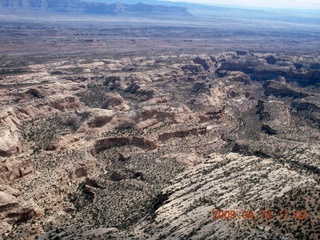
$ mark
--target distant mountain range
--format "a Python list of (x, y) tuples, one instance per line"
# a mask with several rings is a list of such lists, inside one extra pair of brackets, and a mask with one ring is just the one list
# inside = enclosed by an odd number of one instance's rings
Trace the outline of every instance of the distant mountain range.
[(8, 12), (15, 13), (23, 11), (34, 12), (32, 11), (43, 12), (51, 12), (79, 14), (102, 15), (122, 15), (145, 16), (155, 16), (153, 17), (161, 16), (184, 17), (188, 17), (192, 16), (190, 12), (185, 8), (177, 6), (151, 5), (152, 4), (138, 3), (134, 4), (118, 3), (99, 2), (99, 0), (96, 2), (86, 2), (78, 0), (0, 0), (0, 12)]
[(194, 3), (180, 2), (174, 2), (163, 0), (159, 1), (155, 0), (0, 0), (0, 14), (2, 13), (19, 16), (32, 15), (32, 16), (45, 15), (57, 13), (63, 14), (81, 16), (79, 15), (122, 16), (155, 18), (159, 19), (164, 18), (170, 18), (195, 19), (191, 17), (214, 20), (242, 18), (254, 20), (259, 19), (263, 20), (272, 18), (273, 20), (289, 22), (296, 22), (318, 24), (320, 23), (319, 10), (261, 9), (254, 9), (220, 6), (211, 6)]

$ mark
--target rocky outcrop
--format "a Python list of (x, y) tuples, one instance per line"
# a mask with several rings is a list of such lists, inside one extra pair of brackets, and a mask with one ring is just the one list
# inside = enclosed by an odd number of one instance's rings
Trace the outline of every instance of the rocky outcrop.
[(181, 69), (186, 72), (195, 74), (198, 73), (199, 73), (204, 70), (202, 66), (197, 64), (189, 64), (181, 66)]
[(5, 159), (0, 162), (0, 184), (3, 183), (7, 183), (12, 182), (18, 179), (22, 178), (31, 174), (34, 172), (33, 166), (31, 162), (27, 160), (21, 160), (19, 161), (11, 159)]
[(9, 107), (5, 107), (7, 108), (1, 108), (0, 111), (0, 126), (5, 126), (12, 131), (17, 131), (18, 129), (18, 127), (21, 123), (15, 112), (13, 108)]
[(194, 84), (192, 88), (192, 91), (195, 92), (199, 92), (199, 91), (204, 89), (205, 83), (201, 82), (198, 82), (194, 83)]
[(103, 126), (112, 120), (112, 119), (115, 115), (114, 111), (110, 110), (94, 109), (92, 109), (89, 116), (88, 115), (86, 123), (89, 127), (94, 128), (98, 128)]
[(25, 202), (18, 196), (22, 195), (16, 190), (8, 186), (4, 185), (0, 185), (0, 221), (1, 219), (0, 228), (0, 234), (8, 234), (12, 229), (9, 223), (17, 223), (25, 221), (31, 218), (37, 214), (33, 207), (29, 204)]
[(15, 132), (10, 131), (7, 126), (0, 126), (0, 157), (5, 157), (10, 156), (14, 154), (19, 153), (21, 150), (21, 143), (19, 137), (19, 135)]
[(267, 63), (270, 64), (274, 64), (278, 61), (277, 60), (274, 56), (270, 55), (271, 56), (267, 56), (266, 59)]
[(227, 71), (240, 71), (246, 74), (250, 75), (252, 80), (261, 81), (276, 79), (280, 76), (285, 77), (288, 82), (292, 81), (297, 82), (300, 86), (304, 87), (317, 84), (319, 80), (320, 74), (320, 70), (317, 68), (313, 69), (307, 66), (313, 65), (308, 63), (304, 65), (303, 63), (294, 61), (290, 59), (285, 58), (281, 58), (270, 55), (264, 56), (263, 55), (257, 56), (250, 56), (244, 55), (237, 58), (230, 59), (226, 61), (221, 62), (217, 70), (217, 74), (221, 75)]
[(75, 169), (71, 169), (73, 170), (69, 172), (69, 179), (73, 179), (77, 178), (86, 177), (88, 176), (88, 172), (89, 172), (87, 167), (85, 166), (77, 166), (79, 167), (75, 167)]
[(142, 71), (143, 72), (134, 73), (127, 76), (126, 75), (125, 81), (127, 82), (131, 82), (131, 83), (135, 82), (142, 83), (149, 83), (153, 81), (153, 80), (149, 74), (145, 73)]
[(136, 126), (136, 128), (141, 129), (156, 125), (157, 124), (180, 123), (188, 121), (192, 119), (192, 120), (197, 121), (198, 117), (194, 115), (190, 109), (185, 105), (177, 106), (173, 107), (168, 104), (163, 104), (156, 106), (150, 106), (142, 107), (138, 114), (138, 118)]
[(268, 96), (272, 94), (273, 95), (277, 97), (284, 97), (299, 98), (303, 98), (308, 96), (308, 94), (296, 89), (285, 83), (274, 80), (272, 80), (267, 82), (266, 82), (264, 86), (265, 90), (265, 94)]
[(136, 83), (138, 82), (132, 82), (125, 90), (125, 91), (136, 95), (142, 99), (140, 100), (146, 100), (150, 99), (156, 95), (157, 89), (156, 88), (148, 87), (144, 84)]
[(129, 110), (130, 108), (125, 102), (123, 98), (117, 93), (115, 94), (110, 94), (106, 96), (106, 99), (102, 105), (101, 108), (111, 110)]
[(40, 89), (35, 88), (31, 88), (25, 92), (27, 93), (25, 94), (28, 94), (32, 96), (32, 97), (39, 98), (43, 98), (45, 95), (44, 91)]
[(15, 197), (4, 192), (0, 192), (0, 211), (2, 212), (6, 210), (7, 209), (13, 208), (18, 206), (19, 204), (18, 199), (17, 201), (16, 197)]
[(290, 110), (283, 102), (279, 101), (269, 101), (265, 102), (260, 100), (259, 99), (257, 107), (258, 108), (257, 113), (258, 115), (259, 113), (259, 118), (262, 123), (262, 125), (261, 129), (267, 133), (271, 135), (277, 134), (277, 133), (286, 131), (290, 125), (291, 123), (291, 117)]
[(223, 71), (221, 70), (230, 71), (240, 71), (246, 74), (252, 74), (252, 73), (266, 64), (266, 60), (262, 59), (258, 59), (254, 57), (251, 56), (249, 57), (245, 55), (237, 59), (233, 59), (229, 61), (225, 61), (220, 63), (220, 68), (219, 66), (218, 71)]
[(226, 78), (227, 76), (227, 79), (233, 82), (241, 82), (247, 85), (251, 83), (252, 82), (249, 76), (246, 74), (242, 72), (238, 71), (233, 71), (231, 72), (227, 72), (225, 75)]
[(128, 145), (132, 145), (146, 150), (153, 150), (157, 148), (157, 144), (154, 142), (150, 140), (144, 138), (138, 137), (127, 138), (123, 137), (115, 137), (113, 138), (109, 138), (101, 139), (99, 140), (95, 143), (94, 148), (95, 153), (99, 153), (99, 152), (110, 148), (124, 146)]
[(104, 77), (104, 81), (103, 84), (104, 86), (108, 86), (110, 89), (111, 90), (125, 90), (128, 86), (128, 84), (123, 80), (125, 80), (125, 76), (121, 75), (110, 75), (112, 76), (108, 76)]
[(6, 157), (21, 152), (21, 147), (22, 149), (20, 138), (18, 127), (20, 125), (20, 121), (17, 117), (13, 109), (14, 108), (4, 108), (0, 110), (0, 156)]
[(193, 62), (196, 64), (198, 64), (202, 66), (204, 70), (209, 70), (210, 66), (210, 58), (205, 56), (203, 57), (204, 56), (199, 56), (195, 58), (194, 57)]
[(309, 97), (307, 97), (293, 101), (291, 106), (295, 108), (299, 111), (309, 110), (316, 111), (320, 111), (320, 103), (319, 98), (311, 96)]
[(311, 120), (316, 126), (320, 127), (320, 100), (318, 97), (310, 96), (309, 97), (298, 99), (292, 102), (291, 107), (295, 109), (302, 118), (307, 118)]
[[(296, 224), (288, 224), (274, 220), (264, 221), (260, 218), (262, 204), (275, 214), (279, 214), (277, 208), (302, 201), (308, 209), (316, 204), (301, 199), (308, 198), (308, 190), (312, 190), (312, 196), (318, 195), (319, 190), (316, 181), (308, 176), (302, 176), (296, 171), (276, 163), (274, 159), (264, 159), (253, 156), (243, 156), (238, 154), (230, 153), (225, 155), (213, 154), (202, 163), (177, 176), (172, 186), (163, 189), (161, 194), (163, 200), (158, 202), (155, 212), (155, 220), (150, 225), (149, 237), (154, 239), (164, 236), (171, 239), (176, 237), (188, 239), (204, 239), (213, 238), (222, 239), (233, 238), (235, 232), (251, 237), (274, 238), (282, 236), (280, 232), (266, 230), (276, 226), (280, 229), (290, 228), (295, 236), (301, 234), (294, 231)], [(233, 219), (224, 219), (214, 218), (214, 210), (233, 211), (237, 214)], [(243, 211), (251, 212), (255, 215), (250, 221), (249, 225), (244, 224)], [(318, 217), (308, 212), (311, 222), (316, 223)], [(302, 194), (302, 198), (289, 198), (296, 193)], [(305, 228), (303, 234), (311, 234), (312, 230)], [(313, 213), (317, 210), (313, 208)], [(229, 196), (232, 191), (232, 197)]]
[(319, 86), (320, 72), (320, 70), (318, 69), (307, 69), (309, 70), (304, 69), (297, 72), (295, 72), (292, 74), (292, 78), (293, 80), (298, 82), (300, 86), (305, 87), (314, 85)]
[(66, 96), (60, 95), (62, 96), (55, 96), (50, 99), (49, 104), (50, 106), (59, 110), (62, 111), (70, 109), (72, 109), (80, 107), (80, 102), (77, 96)]
[(135, 83), (131, 83), (125, 90), (125, 91), (133, 94), (137, 93), (137, 92), (141, 87), (138, 82), (133, 82)]
[[(223, 111), (226, 105), (226, 101), (229, 97), (229, 93), (233, 92), (232, 91), (233, 86), (231, 86), (227, 88), (222, 84), (212, 84), (210, 88), (207, 88), (207, 91), (203, 91), (196, 95), (194, 99), (194, 103), (199, 105), (203, 108), (210, 109), (210, 112), (216, 112)], [(241, 94), (239, 89), (235, 91)]]

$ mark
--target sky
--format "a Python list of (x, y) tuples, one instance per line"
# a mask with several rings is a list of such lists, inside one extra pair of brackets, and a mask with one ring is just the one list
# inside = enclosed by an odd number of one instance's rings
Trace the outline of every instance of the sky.
[(228, 0), (224, 1), (218, 0), (171, 0), (169, 1), (178, 2), (188, 2), (217, 5), (223, 5), (244, 6), (256, 7), (279, 8), (288, 8), (309, 9), (320, 9), (320, 0)]

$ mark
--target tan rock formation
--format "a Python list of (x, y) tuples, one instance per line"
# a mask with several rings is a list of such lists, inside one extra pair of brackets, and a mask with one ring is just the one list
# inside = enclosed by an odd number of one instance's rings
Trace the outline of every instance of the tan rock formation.
[(80, 107), (80, 103), (79, 99), (75, 96), (70, 96), (59, 95), (55, 96), (50, 99), (48, 104), (52, 107), (57, 109), (61, 111), (63, 110), (72, 109)]
[(32, 163), (28, 160), (20, 160), (10, 159), (6, 158), (0, 162), (0, 183), (8, 183), (26, 176), (32, 174), (34, 171)]
[(6, 234), (10, 232), (11, 228), (10, 223), (16, 223), (24, 221), (29, 219), (36, 215), (36, 213), (32, 206), (16, 196), (21, 195), (15, 190), (7, 186), (0, 185), (0, 221), (1, 219), (0, 228), (0, 234)]
[(19, 153), (21, 148), (21, 145), (18, 134), (15, 132), (10, 131), (7, 127), (8, 126), (1, 126), (0, 129), (0, 156), (10, 156), (16, 153)]
[(104, 109), (113, 110), (128, 110), (131, 108), (125, 102), (123, 98), (119, 95), (121, 94), (115, 93), (117, 94), (110, 94), (106, 96), (106, 99), (102, 105), (103, 110)]

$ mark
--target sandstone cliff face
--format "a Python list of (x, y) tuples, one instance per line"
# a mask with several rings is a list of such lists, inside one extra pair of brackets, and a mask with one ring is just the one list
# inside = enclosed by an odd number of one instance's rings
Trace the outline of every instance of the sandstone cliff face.
[(18, 134), (9, 130), (6, 126), (2, 126), (2, 127), (0, 130), (0, 156), (9, 156), (20, 152), (21, 143), (20, 142)]
[(21, 146), (20, 137), (18, 129), (20, 122), (12, 108), (4, 108), (0, 110), (0, 156), (8, 156), (12, 155), (21, 151)]
[(107, 97), (103, 104), (102, 103), (102, 107), (103, 109), (116, 110), (129, 110), (130, 108), (125, 102), (123, 98), (118, 94), (114, 94), (116, 95), (111, 95), (107, 96)]
[(1, 233), (8, 233), (12, 230), (12, 226), (8, 223), (16, 223), (23, 222), (31, 218), (36, 215), (36, 211), (30, 203), (26, 203), (21, 197), (21, 193), (18, 191), (8, 186), (4, 185), (0, 185), (0, 221), (1, 219), (0, 228)]
[(73, 96), (55, 96), (54, 98), (49, 100), (49, 105), (52, 107), (57, 109), (61, 111), (62, 110), (78, 108), (80, 105), (79, 99), (77, 97)]
[(0, 182), (1, 184), (13, 182), (13, 181), (33, 173), (34, 171), (32, 163), (28, 160), (22, 160), (18, 161), (11, 159), (6, 159), (6, 157), (4, 161), (3, 159), (0, 164)]

